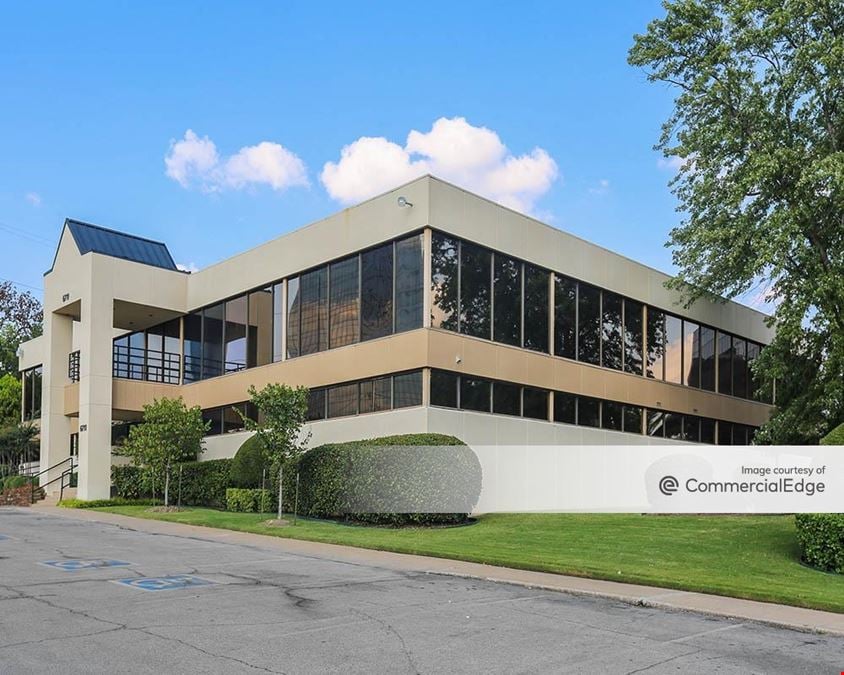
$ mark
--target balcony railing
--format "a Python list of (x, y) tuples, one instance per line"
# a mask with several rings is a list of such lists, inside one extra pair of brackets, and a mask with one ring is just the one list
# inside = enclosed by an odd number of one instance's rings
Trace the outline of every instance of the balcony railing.
[(80, 378), (80, 350), (72, 352), (68, 355), (68, 377), (72, 384), (73, 383), (78, 382)]
[(143, 348), (115, 344), (113, 348), (113, 377), (119, 378), (150, 381), (171, 384), (180, 384), (180, 357), (178, 353), (147, 350)]

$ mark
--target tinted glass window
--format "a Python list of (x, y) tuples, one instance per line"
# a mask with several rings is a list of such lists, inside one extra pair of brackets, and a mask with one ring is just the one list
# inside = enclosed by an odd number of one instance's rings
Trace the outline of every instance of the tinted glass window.
[(490, 412), (490, 401), (491, 383), (485, 380), (467, 377), (464, 376), (460, 378), (460, 405), (461, 409), (485, 412)]
[(129, 335), (129, 378), (134, 379), (143, 379), (144, 375), (145, 359), (145, 345), (146, 347), (145, 334), (142, 332), (136, 332)]
[(357, 414), (358, 410), (359, 392), (357, 383), (352, 383), (328, 388), (328, 417), (332, 418)]
[(468, 335), (487, 339), (491, 338), (491, 251), (463, 241), (461, 245), (460, 310), (460, 332)]
[(575, 395), (563, 392), (554, 392), (554, 421), (562, 423), (576, 424), (577, 397)]
[(602, 365), (607, 368), (622, 370), (622, 312), (623, 302), (621, 296), (605, 291), (603, 295), (602, 306), (603, 315), (602, 324)]
[(523, 398), (522, 413), (524, 417), (533, 419), (544, 420), (548, 421), (548, 391), (526, 387), (523, 390)]
[(521, 347), (522, 309), (522, 266), (520, 262), (512, 258), (496, 253), (493, 262), (493, 294), (494, 306), (493, 339), (498, 342)]
[(214, 408), (207, 410), (202, 410), (202, 416), (204, 421), (211, 424), (206, 432), (206, 435), (218, 435), (222, 433), (223, 426), (222, 423), (222, 408)]
[(580, 283), (579, 287), (578, 308), (578, 359), (589, 364), (600, 365), (601, 320), (600, 297), (600, 291), (596, 288)]
[(622, 404), (614, 402), (604, 401), (602, 405), (602, 415), (601, 419), (603, 428), (606, 429), (620, 431), (623, 429), (623, 408)]
[(319, 389), (309, 389), (309, 396), (307, 414), (307, 420), (311, 421), (325, 419), (326, 415), (326, 391), (323, 387)]
[(443, 371), (433, 370), (431, 373), (431, 391), (430, 396), (432, 405), (453, 408), (458, 408), (458, 376), (452, 373)]
[(731, 423), (719, 420), (717, 424), (718, 428), (718, 445), (732, 445), (732, 438), (733, 424)]
[(747, 426), (738, 424), (733, 424), (733, 445), (745, 445), (749, 444), (748, 435), (749, 428)]
[(715, 391), (715, 379), (716, 375), (715, 356), (715, 340), (716, 333), (714, 329), (706, 327), (701, 327), (700, 332), (700, 387), (705, 390), (711, 391)]
[(376, 412), (390, 409), (392, 405), (392, 378), (388, 376), (386, 377), (376, 378), (360, 382), (359, 405), (359, 413), (365, 413)]
[(700, 442), (704, 443), (713, 444), (715, 443), (715, 438), (716, 424), (714, 419), (702, 418), (700, 421)]
[(728, 334), (718, 332), (717, 344), (718, 352), (718, 389), (719, 393), (731, 395), (733, 393), (732, 382), (732, 337)]
[(675, 316), (667, 315), (666, 322), (665, 381), (681, 384), (683, 380), (682, 374), (682, 345), (683, 341), (682, 328), (682, 320)]
[(572, 359), (576, 359), (576, 336), (577, 284), (574, 280), (556, 274), (554, 278), (555, 298), (555, 354), (561, 356)]
[(600, 409), (601, 401), (588, 397), (578, 397), (578, 424), (583, 426), (596, 427), (600, 427)]
[(223, 433), (229, 433), (244, 430), (244, 425), (243, 420), (238, 411), (241, 413), (245, 413), (245, 404), (237, 404), (233, 406), (224, 406), (222, 411), (223, 413)]
[(665, 423), (666, 437), (675, 440), (683, 440), (683, 435), (682, 426), (683, 416), (677, 413), (665, 413)]
[(684, 378), (683, 383), (689, 386), (699, 388), (700, 386), (701, 367), (700, 362), (700, 327), (696, 324), (688, 321), (684, 321), (683, 362), (683, 370)]
[(225, 372), (235, 372), (245, 368), (247, 359), (246, 339), (247, 305), (247, 296), (242, 296), (225, 302), (225, 331), (224, 335), (225, 343), (224, 368)]
[(431, 327), (457, 331), (458, 301), (458, 245), (457, 240), (438, 233), (433, 233), (432, 237), (431, 304)]
[(746, 360), (747, 352), (747, 344), (745, 340), (734, 338), (733, 341), (733, 395), (745, 398), (747, 397), (747, 364)]
[(189, 382), (198, 381), (201, 377), (201, 354), (202, 318), (199, 313), (193, 313), (185, 316), (183, 320), (184, 324), (184, 353), (183, 357), (184, 365), (184, 381)]
[(624, 356), (624, 368), (626, 372), (641, 375), (643, 371), (643, 307), (642, 303), (624, 299), (624, 332), (623, 336)]
[[(288, 279), (287, 284), (287, 333), (286, 337), (287, 345), (287, 358), (295, 358), (301, 354), (301, 314), (302, 298), (300, 292), (300, 277)], [(281, 337), (279, 334), (278, 338), (280, 346)]]
[(395, 331), (400, 332), (422, 327), (423, 313), (423, 240), (421, 234), (396, 242), (395, 253), (396, 278), (395, 283)]
[(272, 289), (268, 288), (249, 293), (249, 314), (247, 344), (248, 348), (247, 359), (247, 367), (253, 367), (267, 364), (272, 362), (273, 354), (273, 296)]
[(692, 442), (700, 442), (700, 418), (688, 415), (683, 418), (683, 439)]
[[(300, 307), (299, 354), (305, 355), (328, 349), (328, 267), (323, 267), (299, 276), (299, 301)], [(290, 350), (290, 340), (288, 336), (288, 350)]]
[(520, 386), (513, 384), (498, 382), (493, 384), (493, 413), (519, 416), (521, 412), (520, 409)]
[(146, 379), (150, 381), (164, 382), (163, 361), (163, 326), (159, 325), (148, 329), (147, 334), (146, 369)]
[(659, 380), (665, 379), (664, 367), (665, 363), (665, 347), (666, 343), (665, 328), (665, 314), (649, 307), (645, 310), (647, 314), (646, 357), (646, 376)]
[(392, 334), (393, 325), (393, 245), (391, 243), (361, 254), (361, 340), (367, 340)]
[(278, 361), (282, 360), (282, 329), (284, 320), (283, 311), (283, 285), (279, 283), (272, 286), (273, 302), (272, 333), (273, 346), (272, 344), (272, 361)]
[(224, 305), (221, 304), (207, 308), (203, 312), (203, 347), (202, 351), (203, 357), (203, 378), (215, 377), (221, 375), (223, 371), (223, 327)]
[(329, 276), (330, 293), (329, 306), (330, 315), (329, 320), (329, 344), (330, 348), (340, 347), (357, 342), (359, 334), (359, 258), (355, 256), (330, 265)]
[(399, 408), (422, 405), (422, 371), (416, 371), (394, 376), (393, 381), (394, 395), (393, 408)]
[(549, 326), (549, 272), (525, 263), (524, 269), (525, 279), (524, 346), (524, 347), (539, 352), (549, 352), (548, 336)]
[(756, 343), (748, 341), (747, 344), (747, 353), (746, 358), (747, 362), (748, 384), (748, 398), (760, 399), (759, 385), (756, 378), (753, 374), (753, 370), (751, 364), (760, 356), (760, 346)]
[(654, 410), (647, 410), (647, 435), (655, 437), (665, 437), (665, 413)]
[(643, 409), (640, 407), (625, 405), (623, 413), (623, 431), (630, 433), (642, 434), (643, 420)]

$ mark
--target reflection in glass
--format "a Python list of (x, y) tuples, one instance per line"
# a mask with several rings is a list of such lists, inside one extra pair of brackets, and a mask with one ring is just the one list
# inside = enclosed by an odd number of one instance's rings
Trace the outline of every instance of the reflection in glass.
[(359, 335), (359, 259), (356, 255), (345, 260), (331, 264), (329, 272), (330, 298), (329, 337), (329, 348), (336, 348), (357, 342)]
[(616, 402), (604, 401), (602, 405), (601, 420), (601, 426), (605, 429), (618, 431), (622, 431), (623, 427), (623, 405)]
[(646, 370), (647, 377), (659, 380), (665, 380), (665, 348), (666, 344), (665, 325), (665, 314), (648, 306), (647, 311)]
[(665, 437), (665, 413), (654, 410), (648, 410), (647, 415), (647, 435), (655, 437)]
[(747, 364), (746, 360), (747, 352), (747, 341), (733, 337), (733, 395), (738, 397), (747, 398)]
[(691, 442), (700, 442), (700, 418), (695, 416), (685, 415), (683, 418), (683, 440)]
[(247, 300), (246, 296), (241, 296), (225, 302), (225, 330), (224, 335), (225, 343), (224, 368), (225, 372), (235, 372), (245, 368), (247, 359), (246, 344)]
[(589, 364), (600, 365), (601, 312), (600, 305), (600, 290), (582, 283), (579, 285), (578, 302), (578, 359)]
[(577, 299), (577, 284), (574, 280), (555, 274), (554, 278), (555, 298), (555, 355), (561, 356), (572, 359), (576, 359), (576, 321)]
[(395, 249), (395, 264), (396, 268), (395, 283), (395, 331), (400, 332), (422, 327), (423, 313), (423, 236), (419, 234), (396, 242)]
[(577, 400), (576, 395), (564, 392), (554, 392), (554, 421), (560, 423), (576, 424)]
[(630, 433), (643, 434), (643, 408), (636, 406), (625, 405), (623, 413), (623, 431)]
[(467, 242), (461, 242), (460, 251), (460, 332), (464, 334), (487, 339), (491, 339), (491, 251)]
[(545, 270), (526, 263), (524, 267), (524, 347), (536, 351), (549, 353), (548, 335), (549, 311), (549, 273)]
[(347, 384), (339, 385), (328, 388), (328, 417), (332, 418), (344, 416), (355, 415), (358, 413), (358, 403), (359, 396), (358, 383)]
[(320, 420), (326, 418), (326, 389), (322, 388), (318, 389), (309, 389), (308, 407), (306, 417), (308, 421)]
[[(300, 318), (299, 329), (299, 355), (305, 355), (328, 349), (328, 267), (323, 267), (299, 276), (299, 286), (298, 301)], [(291, 317), (296, 315), (296, 308), (289, 304), (292, 311)], [(288, 335), (288, 352), (290, 348), (290, 335)], [(288, 283), (288, 290), (290, 294), (290, 287)]]
[(437, 370), (431, 371), (431, 381), (430, 385), (431, 391), (431, 405), (452, 408), (458, 408), (458, 375), (449, 372)]
[(457, 240), (438, 233), (433, 233), (432, 238), (431, 301), (431, 326), (457, 332), (458, 300), (458, 245)]
[(499, 414), (520, 416), (520, 387), (514, 384), (499, 382), (493, 384), (493, 412)]
[(614, 293), (603, 291), (602, 308), (603, 315), (602, 324), (602, 366), (608, 368), (618, 370), (622, 370), (622, 309), (623, 305), (622, 298)]
[(522, 311), (522, 276), (521, 263), (514, 259), (496, 252), (493, 263), (493, 290), (494, 314), (493, 339), (497, 342), (521, 347)]
[(665, 359), (665, 381), (682, 384), (682, 320), (677, 317), (670, 315), (666, 315), (666, 324), (665, 334), (666, 338)]
[[(393, 325), (393, 245), (392, 243), (361, 253), (361, 340), (367, 340), (391, 334)], [(332, 276), (332, 316), (334, 313), (333, 296), (334, 280)], [(332, 332), (332, 347), (335, 346)]]
[(287, 358), (295, 358), (301, 354), (301, 313), (302, 301), (300, 293), (300, 278), (296, 277), (287, 280), (287, 334), (286, 338), (287, 348)]
[(402, 408), (422, 405), (422, 371), (416, 371), (393, 376), (393, 408)]
[(460, 409), (484, 412), (490, 412), (490, 401), (491, 383), (487, 380), (472, 378), (464, 376), (460, 378)]
[(183, 357), (184, 365), (184, 380), (186, 383), (201, 380), (202, 320), (201, 314), (197, 313), (192, 313), (185, 316), (183, 320), (184, 341), (183, 343), (184, 353)]
[(675, 440), (682, 440), (683, 436), (683, 416), (678, 413), (669, 413), (665, 413), (665, 423), (666, 437)]
[(699, 388), (700, 386), (701, 367), (700, 360), (700, 327), (696, 324), (689, 321), (683, 321), (684, 336), (683, 357), (684, 364), (683, 369), (684, 378), (683, 383), (688, 386)]
[(718, 392), (722, 394), (732, 395), (733, 391), (732, 382), (732, 336), (719, 331), (717, 340), (718, 354)]
[(601, 400), (589, 397), (578, 397), (578, 407), (577, 424), (583, 426), (596, 427), (600, 427), (600, 412)]
[(643, 371), (643, 358), (642, 354), (644, 341), (643, 334), (643, 304), (629, 299), (624, 299), (624, 333), (623, 337), (624, 353), (624, 370), (629, 373), (641, 375)]
[(700, 330), (700, 367), (701, 371), (700, 384), (701, 388), (708, 391), (715, 391), (716, 366), (715, 365), (715, 347), (716, 333), (714, 329), (708, 327), (702, 326)]
[(248, 315), (249, 313), (247, 344), (248, 348), (247, 361), (247, 367), (254, 367), (268, 364), (272, 362), (273, 354), (273, 295), (271, 287), (255, 291), (249, 294)]
[(752, 399), (761, 400), (762, 396), (760, 394), (758, 380), (753, 372), (752, 364), (760, 355), (760, 345), (751, 341), (747, 341), (747, 366), (748, 388), (747, 396)]
[[(282, 361), (283, 356), (283, 346), (282, 341), (283, 323), (284, 319), (283, 314), (283, 283), (277, 283), (272, 288), (272, 309), (273, 313), (272, 320), (272, 362)], [(297, 284), (299, 279), (296, 279)]]

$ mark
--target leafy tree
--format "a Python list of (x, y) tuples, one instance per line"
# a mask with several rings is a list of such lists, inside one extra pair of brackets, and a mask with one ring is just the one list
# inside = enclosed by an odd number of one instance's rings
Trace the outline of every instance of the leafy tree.
[(35, 450), (34, 440), (38, 433), (38, 428), (28, 423), (22, 423), (0, 429), (0, 475), (4, 473), (17, 473), (17, 466), (22, 463), (31, 460)]
[(29, 292), (19, 292), (10, 281), (0, 282), (0, 375), (9, 373), (17, 377), (18, 369), (17, 351), (20, 344), (41, 334), (42, 328), (43, 313), (41, 303)]
[(128, 437), (120, 449), (120, 454), (130, 457), (137, 466), (145, 466), (156, 475), (164, 477), (164, 504), (169, 507), (169, 491), (171, 475), (174, 464), (186, 461), (194, 461), (203, 450), (203, 439), (211, 423), (203, 420), (200, 406), (188, 408), (180, 396), (176, 399), (162, 398), (144, 406), (143, 422), (130, 428)]
[(664, 124), (657, 147), (665, 156), (680, 158), (681, 166), (671, 185), (685, 219), (671, 232), (669, 245), (681, 274), (671, 284), (684, 293), (688, 305), (700, 297), (735, 297), (757, 289), (776, 307), (770, 323), (778, 328), (774, 341), (754, 364), (754, 373), (766, 394), (776, 378), (778, 411), (757, 437), (769, 442), (813, 442), (844, 419), (844, 3), (840, 0), (676, 0), (664, 2), (666, 16), (650, 23), (645, 34), (637, 35), (628, 62), (646, 69), (649, 81), (667, 83), (677, 92), (673, 113)]
[(22, 386), (21, 381), (8, 373), (0, 376), (0, 427), (14, 425), (20, 422), (21, 416), (21, 408)]
[[(302, 429), (307, 417), (309, 390), (305, 387), (291, 387), (284, 384), (272, 383), (259, 390), (250, 385), (249, 391), (250, 399), (259, 412), (259, 420), (253, 420), (241, 413), (239, 409), (235, 408), (241, 416), (246, 429), (254, 432), (260, 441), (266, 463), (270, 465), (273, 478), (278, 477), (285, 464), (297, 460), (306, 447), (309, 437), (302, 438)], [(281, 499), (279, 499), (279, 518), (281, 513)]]

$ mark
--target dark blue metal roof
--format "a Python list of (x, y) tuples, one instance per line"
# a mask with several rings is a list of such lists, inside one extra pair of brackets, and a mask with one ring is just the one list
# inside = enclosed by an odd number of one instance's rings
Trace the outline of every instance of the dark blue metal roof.
[(171, 270), (177, 270), (176, 265), (165, 244), (147, 239), (70, 219), (66, 219), (66, 223), (81, 254), (92, 252)]

